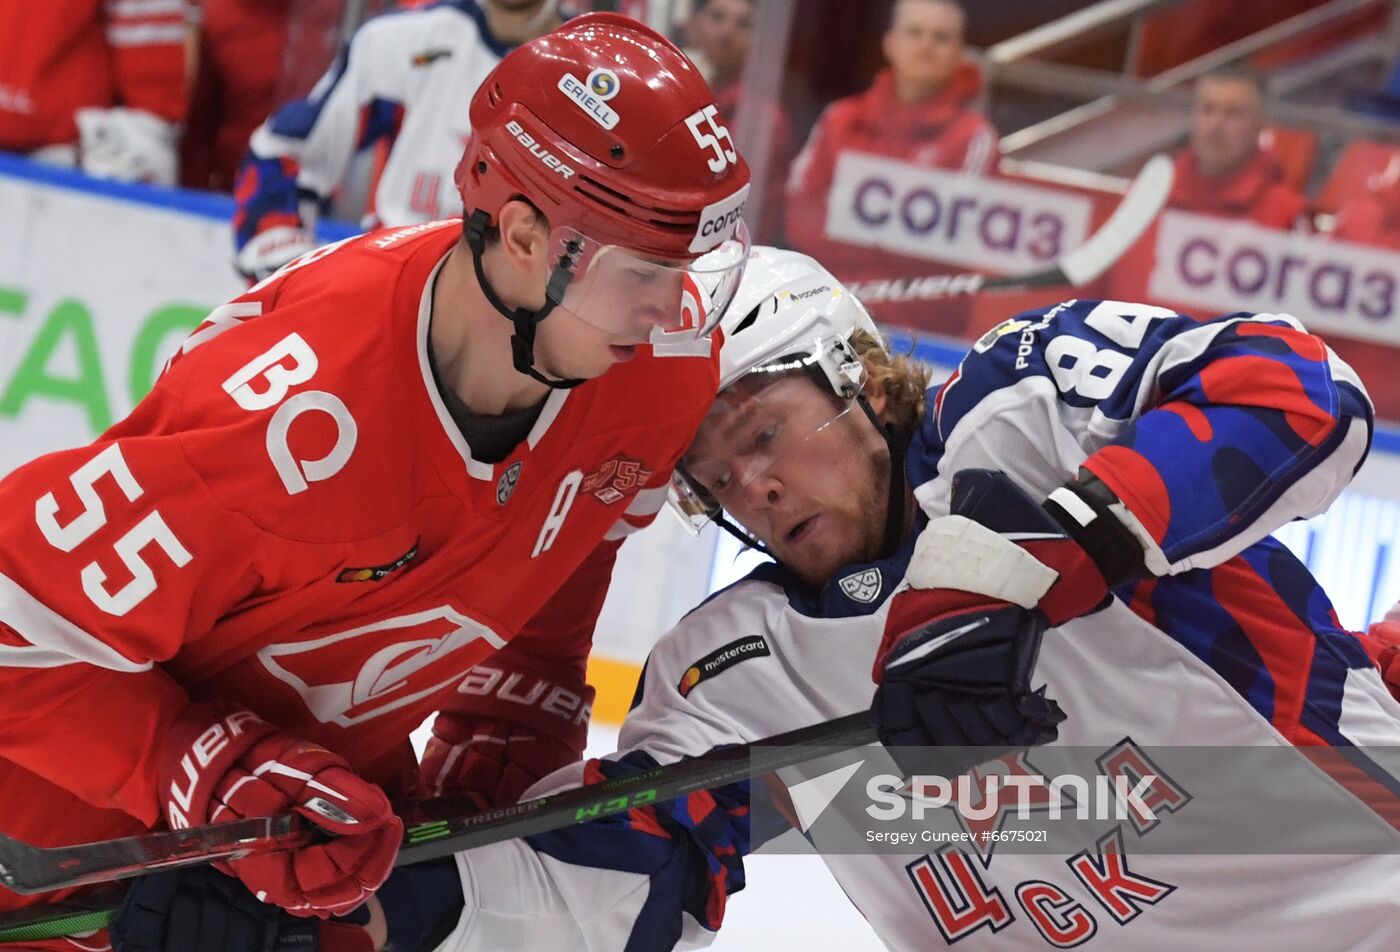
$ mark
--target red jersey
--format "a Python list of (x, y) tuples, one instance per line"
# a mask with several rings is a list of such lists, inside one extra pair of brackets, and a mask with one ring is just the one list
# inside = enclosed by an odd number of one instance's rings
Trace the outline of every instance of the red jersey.
[(1234, 173), (1208, 177), (1199, 172), (1193, 148), (1188, 147), (1176, 156), (1174, 184), (1167, 203), (1169, 208), (1236, 219), (1247, 219), (1266, 228), (1289, 230), (1307, 203), (1302, 195), (1283, 183), (1283, 170), (1277, 158), (1270, 152), (1260, 149)]
[[(193, 83), (188, 121), (180, 141), (181, 184), (193, 188), (231, 191), (238, 162), (246, 151), (251, 134), (280, 101), (274, 96), (282, 78), (284, 55), (289, 32), (289, 4), (283, 0), (203, 0), (197, 71)], [(311, 59), (298, 49), (298, 58)]]
[[(785, 194), (785, 230), (791, 246), (818, 259), (839, 278), (847, 283), (963, 272), (965, 267), (898, 255), (881, 248), (856, 246), (826, 238), (829, 197), (840, 153), (851, 151), (898, 159), (931, 168), (961, 170), (974, 175), (986, 175), (995, 170), (998, 136), (989, 121), (972, 107), (982, 88), (981, 72), (975, 64), (966, 61), (957, 68), (943, 92), (921, 103), (903, 103), (896, 94), (893, 77), (888, 69), (878, 74), (868, 91), (833, 102), (820, 117), (807, 142), (794, 161)], [(966, 300), (946, 300), (937, 303), (939, 325), (931, 329), (951, 334), (961, 332), (971, 310)], [(917, 323), (908, 308), (877, 301), (870, 308), (879, 320), (904, 324)], [(926, 302), (915, 302), (915, 314), (930, 311)]]
[[(587, 646), (617, 546), (624, 535), (648, 523), (664, 500), (669, 473), (712, 401), (718, 382), (717, 357), (659, 357), (643, 346), (633, 360), (571, 390), (552, 391), (527, 438), (497, 465), (474, 459), (434, 384), (427, 348), (433, 278), (462, 231), (459, 219), (373, 233), (320, 249), (212, 313), (132, 414), (90, 446), (43, 456), (0, 481), (0, 800), (0, 831), (46, 845), (127, 833), (157, 821), (156, 764), (170, 723), (190, 700), (228, 699), (248, 706), (285, 731), (338, 751), (364, 777), (399, 793), (408, 735), (451, 694), (475, 664), (515, 638)], [(0, 889), (0, 908), (20, 899)]]
[(181, 122), (186, 112), (186, 57), (188, 0), (147, 0), (138, 4), (124, 0), (0, 0), (0, 149), (25, 152), (56, 143), (76, 142), (78, 135), (73, 115), (77, 108), (123, 106), (150, 112), (169, 122)]
[(889, 252), (873, 249), (855, 249), (825, 240), (828, 196), (840, 152), (853, 151), (898, 159), (932, 168), (961, 170), (983, 175), (995, 166), (997, 134), (987, 119), (971, 107), (983, 88), (980, 70), (971, 62), (963, 62), (954, 73), (945, 90), (928, 100), (913, 104), (899, 101), (890, 70), (881, 71), (867, 91), (833, 102), (821, 116), (794, 163), (787, 185), (786, 233), (793, 246), (836, 269), (843, 258), (864, 254), (888, 270)]

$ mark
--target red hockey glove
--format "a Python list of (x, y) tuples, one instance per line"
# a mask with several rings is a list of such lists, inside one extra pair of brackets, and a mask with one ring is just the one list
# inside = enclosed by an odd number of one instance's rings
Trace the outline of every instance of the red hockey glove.
[(1391, 609), (1382, 621), (1372, 624), (1368, 631), (1357, 635), (1363, 646), (1379, 668), (1385, 685), (1396, 699), (1400, 701), (1400, 605)]
[[(1058, 736), (1057, 725), (1066, 718), (1057, 704), (1029, 686), (1044, 630), (1097, 610), (1109, 602), (1109, 585), (1097, 562), (1063, 526), (1066, 519), (1090, 525), (1103, 514), (1077, 495), (1042, 507), (1000, 472), (967, 469), (954, 476), (951, 515), (932, 521), (920, 535), (905, 578), (912, 587), (893, 597), (872, 677), (879, 684), (871, 711), (882, 741), (890, 746), (1016, 747), (1049, 742)], [(981, 761), (973, 751), (945, 768), (958, 773)], [(1119, 523), (1111, 541), (1122, 541), (1124, 531)]]
[(172, 728), (163, 759), (160, 784), (163, 810), (172, 828), (295, 812), (336, 837), (330, 841), (287, 852), (249, 857), (222, 866), (242, 880), (258, 898), (297, 915), (325, 917), (343, 914), (359, 906), (389, 875), (400, 844), (402, 825), (381, 788), (354, 775), (344, 759), (316, 745), (285, 734), (250, 711), (228, 702), (190, 705)]
[(497, 655), (474, 668), (451, 701), (437, 716), (421, 764), (423, 782), (430, 796), (469, 796), (482, 810), (515, 803), (532, 784), (555, 770), (579, 760), (584, 749), (594, 689), (584, 683), (584, 674), (576, 662)]

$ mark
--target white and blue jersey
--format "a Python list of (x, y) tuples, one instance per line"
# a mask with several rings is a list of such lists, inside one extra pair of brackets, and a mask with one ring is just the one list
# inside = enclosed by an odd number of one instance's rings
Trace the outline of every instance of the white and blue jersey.
[(306, 220), (321, 210), (342, 184), (354, 155), (383, 142), (389, 151), (376, 183), (368, 227), (407, 225), (450, 217), (462, 211), (453, 175), (469, 133), (469, 103), (478, 86), (510, 49), (492, 35), (475, 0), (446, 0), (428, 7), (387, 13), (362, 24), (306, 99), (285, 104), (254, 133), (235, 186), (235, 245), (240, 249), (254, 236), (275, 227), (288, 226), (310, 230), (315, 221)]
[[(1069, 714), (1056, 743), (1123, 753), (1150, 746), (1327, 747), (1345, 751), (1362, 784), (1395, 794), (1400, 783), (1355, 748), (1400, 745), (1400, 709), (1355, 638), (1339, 626), (1325, 594), (1301, 564), (1267, 535), (1288, 520), (1323, 511), (1353, 476), (1369, 446), (1372, 409), (1352, 371), (1290, 317), (1240, 314), (1201, 323), (1163, 310), (1113, 302), (1072, 302), (1010, 320), (979, 340), (953, 377), (930, 396), (926, 419), (909, 446), (907, 470), (925, 519), (947, 513), (951, 475), (964, 468), (998, 468), (1041, 497), (1087, 468), (1108, 483), (1125, 503), (1124, 518), (1143, 542), (1151, 575), (1119, 590), (1110, 607), (1046, 633), (1034, 677)], [(952, 845), (904, 855), (826, 855), (831, 873), (888, 947), (899, 950), (1085, 948), (1165, 952), (1195, 948), (1383, 951), (1400, 948), (1400, 847), (1375, 855), (1167, 855), (1142, 846), (1153, 830), (1119, 822), (1066, 855), (1026, 854)], [(654, 646), (616, 755), (547, 777), (532, 795), (755, 740), (869, 708), (870, 673), (892, 592), (900, 586), (912, 545), (885, 560), (846, 568), (819, 593), (804, 592), (779, 566), (766, 565), (695, 609)], [(726, 899), (743, 884), (742, 856), (764, 837), (749, 821), (747, 787), (739, 784), (681, 801), (459, 855), (466, 909), (442, 952), (508, 947), (648, 950), (703, 945), (719, 925)], [(1383, 842), (1395, 829), (1338, 780), (1332, 803)]]

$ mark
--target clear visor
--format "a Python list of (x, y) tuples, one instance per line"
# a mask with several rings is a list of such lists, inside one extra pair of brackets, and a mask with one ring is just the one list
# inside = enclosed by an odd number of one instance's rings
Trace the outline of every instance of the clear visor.
[(643, 255), (620, 246), (596, 242), (569, 227), (551, 230), (551, 256), (555, 265), (547, 291), (551, 301), (599, 329), (635, 344), (655, 339), (654, 331), (676, 341), (704, 339), (715, 328), (736, 291), (749, 255), (750, 237), (744, 222), (739, 221), (734, 236), (695, 260), (668, 261)]
[(759, 484), (781, 461), (804, 455), (804, 445), (840, 421), (856, 406), (857, 387), (839, 394), (822, 383), (822, 374), (810, 372), (811, 360), (802, 356), (776, 361), (751, 372), (721, 393), (697, 432), (697, 436), (673, 473), (669, 502), (693, 531), (699, 532), (722, 511), (743, 512), (743, 499), (764, 489)]

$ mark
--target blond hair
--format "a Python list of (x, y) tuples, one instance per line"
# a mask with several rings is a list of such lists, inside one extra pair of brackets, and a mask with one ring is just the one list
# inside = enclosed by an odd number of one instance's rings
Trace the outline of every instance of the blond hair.
[(868, 374), (867, 389), (873, 393), (882, 393), (887, 400), (882, 415), (907, 439), (911, 438), (919, 426), (925, 412), (925, 395), (932, 373), (930, 368), (908, 355), (892, 354), (878, 338), (866, 331), (858, 329), (852, 334), (850, 341), (857, 355), (865, 365)]

